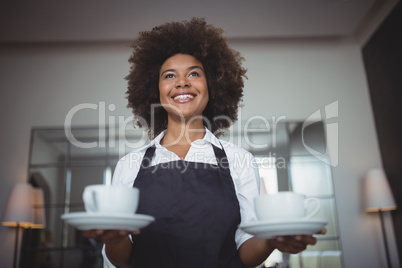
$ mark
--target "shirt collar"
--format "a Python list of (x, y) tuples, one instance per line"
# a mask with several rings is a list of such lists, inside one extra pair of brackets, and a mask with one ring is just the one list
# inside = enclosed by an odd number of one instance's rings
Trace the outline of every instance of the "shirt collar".
[[(222, 149), (222, 146), (219, 140), (211, 131), (206, 128), (205, 127), (206, 132), (203, 138), (204, 139), (193, 141), (196, 143), (200, 143), (207, 142), (214, 145), (219, 148)], [(150, 144), (150, 146), (156, 145), (154, 146), (158, 148), (164, 147), (160, 144), (161, 139), (165, 136), (166, 130), (163, 130)]]
[(222, 146), (219, 140), (211, 131), (206, 128), (204, 129), (206, 129), (206, 133), (203, 139), (214, 145), (219, 148), (222, 149)]
[(155, 138), (151, 143), (150, 146), (156, 145), (154, 146), (158, 148), (159, 148), (163, 147), (160, 144), (161, 139), (163, 138), (166, 132), (166, 130), (163, 131), (156, 137)]

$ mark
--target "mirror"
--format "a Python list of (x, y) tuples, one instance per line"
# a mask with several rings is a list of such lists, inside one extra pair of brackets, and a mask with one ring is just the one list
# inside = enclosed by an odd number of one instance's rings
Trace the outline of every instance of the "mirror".
[(328, 220), (327, 233), (323, 236), (317, 236), (317, 245), (309, 246), (306, 251), (299, 254), (283, 254), (276, 250), (268, 259), (262, 267), (288, 267), (292, 268), (313, 267), (320, 267), (333, 268), (343, 267), (335, 203), (335, 197), (331, 172), (331, 168), (328, 161), (325, 130), (323, 122), (300, 122), (282, 121), (271, 124), (263, 120), (253, 120), (240, 125), (236, 124), (230, 130), (228, 135), (223, 138), (236, 144), (251, 152), (255, 157), (259, 167), (261, 182), (261, 194), (268, 193), (275, 193), (279, 191), (292, 191), (304, 194), (308, 197), (318, 198), (320, 202), (320, 212), (314, 217)]
[[(66, 130), (62, 128), (33, 128), (32, 132), (29, 169), (30, 182), (33, 186), (43, 188), (45, 195), (46, 228), (41, 230), (25, 230), (21, 259), (22, 267), (103, 267), (100, 242), (84, 238), (81, 232), (63, 222), (59, 217), (65, 213), (84, 210), (81, 196), (85, 186), (91, 184), (110, 184), (115, 165), (119, 159), (131, 150), (142, 146), (149, 142), (143, 130), (132, 127), (122, 129), (107, 127), (79, 127)], [(280, 121), (273, 125), (261, 120), (254, 120), (233, 125), (222, 139), (229, 141), (251, 152), (255, 157), (259, 168), (261, 180), (261, 193), (271, 193), (290, 190), (320, 199), (321, 208), (317, 217), (328, 220), (327, 235), (317, 237), (318, 241), (315, 246), (309, 246), (307, 250), (299, 254), (283, 254), (275, 251), (261, 267), (342, 267), (342, 257), (340, 245), (333, 186), (330, 166), (323, 161), (326, 157), (325, 129), (322, 122), (316, 122), (306, 126), (301, 122)]]

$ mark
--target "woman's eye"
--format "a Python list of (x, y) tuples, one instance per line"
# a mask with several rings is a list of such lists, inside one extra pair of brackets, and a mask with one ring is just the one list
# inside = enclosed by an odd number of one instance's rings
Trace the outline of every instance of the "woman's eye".
[(192, 72), (191, 74), (190, 72), (190, 76), (200, 76), (198, 72)]
[(172, 78), (175, 76), (172, 74), (167, 74), (166, 73), (165, 78)]

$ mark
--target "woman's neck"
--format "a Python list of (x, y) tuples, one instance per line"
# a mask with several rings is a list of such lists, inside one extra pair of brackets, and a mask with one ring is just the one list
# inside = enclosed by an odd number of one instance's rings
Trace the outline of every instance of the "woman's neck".
[(205, 135), (206, 131), (202, 119), (196, 120), (189, 122), (179, 122), (172, 120), (168, 120), (167, 130), (165, 135), (161, 141), (161, 145), (165, 147), (175, 146), (179, 145), (186, 146), (190, 145), (192, 142), (198, 139), (202, 139)]

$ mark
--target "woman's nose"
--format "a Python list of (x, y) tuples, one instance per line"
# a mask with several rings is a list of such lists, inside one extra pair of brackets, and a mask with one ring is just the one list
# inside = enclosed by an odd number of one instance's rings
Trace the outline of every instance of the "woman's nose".
[(179, 78), (176, 83), (176, 87), (178, 88), (183, 87), (190, 87), (190, 83), (186, 77), (181, 77), (183, 78)]

